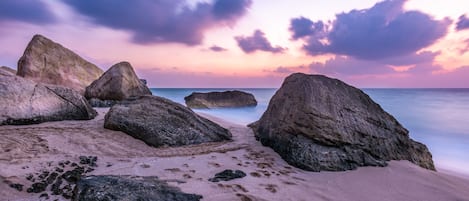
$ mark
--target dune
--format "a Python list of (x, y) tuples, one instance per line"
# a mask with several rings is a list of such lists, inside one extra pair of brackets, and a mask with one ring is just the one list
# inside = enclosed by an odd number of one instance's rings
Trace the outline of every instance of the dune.
[[(27, 175), (45, 170), (49, 170), (62, 161), (78, 162), (81, 155), (98, 157), (97, 166), (89, 175), (123, 175), (156, 176), (183, 191), (202, 195), (204, 200), (290, 200), (295, 201), (308, 200), (332, 200), (389, 201), (394, 200), (411, 201), (420, 200), (433, 201), (469, 200), (469, 178), (461, 176), (424, 169), (406, 161), (391, 161), (387, 167), (361, 167), (355, 170), (339, 172), (308, 172), (289, 165), (276, 153), (271, 149), (263, 146), (255, 140), (253, 132), (248, 127), (207, 115), (200, 114), (232, 131), (234, 141), (203, 144), (172, 148), (154, 148), (121, 132), (103, 129), (104, 116), (108, 109), (99, 108), (96, 119), (85, 121), (63, 121), (21, 126), (0, 126), (0, 200), (46, 200), (38, 194), (19, 191), (9, 186), (10, 183), (22, 183), (26, 187), (32, 183), (26, 179)], [(241, 170), (246, 173), (246, 177), (229, 181), (211, 182), (207, 180), (225, 169)], [(49, 192), (50, 200), (67, 200), (61, 196), (52, 196)]]

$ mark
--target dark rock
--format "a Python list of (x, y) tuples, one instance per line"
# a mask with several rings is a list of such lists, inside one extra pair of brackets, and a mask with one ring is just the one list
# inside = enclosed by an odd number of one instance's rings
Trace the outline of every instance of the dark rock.
[(238, 170), (233, 171), (233, 170), (228, 169), (226, 170), (225, 170), (216, 174), (214, 178), (210, 178), (209, 181), (214, 182), (225, 181), (234, 180), (232, 179), (242, 178), (246, 176), (247, 175), (243, 172), (244, 171)]
[(56, 180), (51, 186), (52, 195), (61, 195), (63, 192), (62, 188), (61, 187), (61, 186), (63, 182), (64, 181), (60, 178), (57, 178)]
[(101, 100), (113, 100), (118, 101), (126, 99), (133, 96), (150, 95), (152, 94), (150, 90), (139, 80), (132, 67), (129, 62), (121, 62), (114, 65), (108, 70), (98, 79), (92, 82), (90, 86), (86, 87), (85, 97), (88, 99), (95, 98)]
[(116, 104), (120, 102), (119, 101), (113, 100), (102, 100), (95, 98), (90, 98), (92, 99), (88, 99), (89, 104), (93, 107), (97, 107), (101, 108), (106, 107), (111, 107)]
[(23, 189), (23, 187), (24, 185), (16, 183), (15, 184), (11, 184), (9, 185), (10, 187), (15, 189), (19, 191), (22, 191)]
[(96, 163), (98, 159), (96, 156), (79, 156), (80, 161), (79, 163), (81, 164), (88, 165), (92, 167), (97, 167), (97, 164)]
[(342, 81), (319, 75), (308, 75), (297, 73), (287, 77), (281, 87), (272, 98), (266, 111), (258, 122), (251, 124), (257, 139), (261, 141), (263, 145), (271, 147), (278, 153), (291, 165), (310, 171), (338, 171), (354, 169), (360, 166), (385, 166), (388, 160), (408, 160), (424, 168), (435, 170), (432, 157), (426, 146), (409, 138), (408, 132), (394, 117), (387, 113), (367, 95), (360, 90), (346, 84)]
[(81, 178), (83, 173), (85, 172), (84, 167), (78, 166), (75, 169), (67, 171), (62, 175), (62, 178), (66, 180), (67, 182), (71, 183), (75, 183)]
[(10, 124), (15, 125), (39, 123), (49, 121), (74, 120), (88, 120), (94, 118), (97, 114), (88, 103), (86, 99), (77, 92), (71, 89), (63, 87), (51, 85), (38, 84), (18, 76), (11, 75), (6, 73), (0, 69), (0, 110), (2, 113), (0, 116), (0, 125), (6, 125)]
[(177, 201), (198, 201), (203, 197), (195, 194), (188, 194), (180, 191), (178, 188), (170, 186), (165, 182), (158, 180), (157, 177), (118, 176), (89, 176), (81, 179), (77, 184), (74, 190), (75, 194), (73, 198), (74, 201), (86, 201), (90, 200), (99, 201), (116, 201), (139, 200)]
[(50, 172), (48, 171), (42, 171), (41, 174), (39, 174), (38, 178), (42, 180), (49, 176)]
[(134, 137), (143, 141), (149, 145), (156, 147), (165, 146), (179, 146), (193, 144), (198, 144), (206, 142), (216, 142), (231, 139), (231, 133), (226, 129), (196, 114), (188, 108), (164, 98), (153, 96), (143, 96), (133, 100), (127, 100), (113, 106), (106, 115), (105, 120), (104, 127), (108, 129), (122, 131)]
[(44, 193), (40, 195), (39, 198), (49, 199), (49, 195), (46, 193)]
[(85, 60), (70, 50), (40, 35), (35, 35), (29, 43), (18, 63), (18, 70), (17, 75), (34, 81), (40, 83), (59, 85), (74, 89), (83, 94), (86, 86), (87, 86), (102, 75), (103, 71), (93, 64)]
[(39, 193), (45, 191), (48, 185), (47, 183), (43, 182), (36, 182), (38, 183), (33, 183), (31, 187), (27, 189), (27, 192), (30, 193)]
[(47, 176), (46, 182), (49, 184), (52, 184), (56, 179), (59, 175), (57, 172), (54, 172), (50, 174), (48, 178)]
[(188, 96), (184, 98), (187, 106), (191, 108), (209, 108), (232, 107), (237, 107), (256, 106), (257, 102), (255, 98), (252, 94), (240, 91), (234, 90), (235, 91), (213, 92), (205, 93), (201, 93), (195, 92)]

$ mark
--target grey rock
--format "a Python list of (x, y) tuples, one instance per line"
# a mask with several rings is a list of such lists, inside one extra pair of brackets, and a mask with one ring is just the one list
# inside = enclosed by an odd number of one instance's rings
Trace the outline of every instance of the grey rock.
[(92, 99), (88, 99), (89, 104), (93, 107), (97, 107), (101, 108), (106, 107), (111, 107), (116, 104), (120, 102), (119, 101), (113, 100), (102, 100), (95, 98), (90, 98)]
[(104, 175), (100, 176), (88, 176), (79, 180), (74, 190), (75, 195), (72, 200), (75, 201), (87, 201), (91, 200), (96, 201), (173, 201), (197, 201), (203, 198), (201, 195), (184, 193), (177, 187), (170, 186), (165, 182), (160, 180), (156, 177), (123, 176), (113, 176)]
[(40, 83), (59, 85), (71, 88), (78, 91), (83, 94), (85, 90), (85, 87), (95, 80), (99, 78), (103, 72), (102, 70), (93, 64), (85, 60), (70, 50), (55, 42), (41, 35), (35, 35), (29, 43), (18, 63), (18, 70), (17, 75), (34, 81)]
[(231, 180), (245, 177), (246, 175), (243, 171), (239, 170), (233, 170), (227, 169), (223, 171), (216, 174), (215, 173), (215, 177), (209, 179), (209, 181), (214, 182), (224, 181), (228, 181)]
[(255, 98), (252, 94), (240, 91), (235, 90), (233, 91), (215, 92), (203, 93), (195, 92), (188, 96), (184, 98), (187, 106), (191, 108), (209, 108), (232, 107), (237, 107), (256, 106), (257, 102)]
[(86, 120), (94, 118), (97, 114), (95, 110), (90, 106), (84, 97), (74, 90), (64, 87), (52, 85), (47, 85), (34, 82), (15, 75), (11, 75), (11, 73), (0, 70), (0, 125), (13, 124), (13, 125), (41, 123), (47, 121), (74, 120)]
[(260, 120), (250, 125), (253, 129), (256, 137), (264, 145), (271, 147), (278, 153), (291, 165), (310, 171), (340, 171), (354, 169), (360, 166), (385, 166), (389, 160), (407, 160), (424, 168), (435, 170), (431, 155), (426, 146), (409, 138), (408, 131), (392, 116), (386, 112), (367, 95), (362, 91), (336, 79), (332, 79), (321, 75), (309, 75), (297, 73), (287, 77), (281, 87), (272, 98), (266, 111), (262, 116)]
[(156, 147), (165, 146), (179, 146), (193, 144), (198, 144), (208, 142), (216, 142), (231, 139), (231, 134), (227, 129), (223, 128), (209, 120), (198, 115), (188, 108), (180, 104), (171, 101), (167, 99), (155, 96), (142, 96), (135, 99), (129, 99), (112, 106), (108, 113), (106, 114), (104, 127), (108, 129), (122, 131), (134, 137), (143, 141), (149, 145)]
[(9, 67), (5, 66), (1, 66), (0, 69), (6, 72), (8, 72), (12, 74), (12, 75), (16, 75), (17, 71)]
[(149, 95), (153, 94), (151, 92), (144, 83), (142, 83), (135, 73), (130, 63), (126, 62), (121, 62), (114, 65), (102, 75), (99, 79), (92, 82), (90, 86), (86, 87), (85, 97), (88, 99), (94, 98), (102, 100), (123, 100), (133, 96)]

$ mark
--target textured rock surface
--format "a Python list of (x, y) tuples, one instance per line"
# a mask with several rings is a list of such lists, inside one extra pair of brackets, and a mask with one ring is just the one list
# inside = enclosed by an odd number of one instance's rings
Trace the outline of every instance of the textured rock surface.
[(313, 171), (319, 171), (323, 170), (336, 171), (354, 169), (360, 166), (385, 166), (387, 160), (408, 160), (424, 168), (434, 170), (432, 157), (425, 145), (411, 140), (406, 129), (402, 127), (396, 119), (386, 112), (367, 95), (360, 90), (338, 80), (319, 75), (308, 75), (297, 73), (287, 77), (281, 87), (272, 98), (266, 111), (258, 122), (251, 124), (257, 138), (263, 144), (272, 148), (278, 153), (290, 164), (303, 169)]
[(225, 181), (227, 181), (231, 180), (245, 177), (246, 175), (243, 171), (239, 170), (233, 170), (227, 169), (223, 171), (215, 174), (215, 177), (209, 179), (209, 181), (214, 182)]
[(201, 93), (195, 92), (188, 96), (184, 98), (187, 106), (191, 108), (206, 108), (229, 107), (235, 107), (256, 106), (257, 102), (255, 98), (252, 94), (240, 91), (234, 90), (235, 91), (213, 92), (205, 93)]
[(4, 71), (4, 72), (8, 72), (12, 74), (12, 75), (16, 75), (17, 71), (13, 69), (6, 66), (1, 66), (0, 69)]
[(120, 101), (112, 100), (102, 100), (95, 98), (90, 98), (92, 99), (88, 99), (89, 104), (93, 107), (110, 107), (118, 103)]
[(164, 98), (153, 96), (143, 96), (133, 100), (126, 100), (113, 106), (106, 115), (104, 127), (109, 129), (122, 131), (154, 147), (167, 146), (177, 146), (227, 140), (231, 139), (231, 133), (226, 129), (196, 114), (192, 111), (184, 106)]
[(97, 80), (93, 81), (90, 86), (86, 87), (85, 97), (88, 99), (95, 98), (102, 100), (123, 100), (133, 96), (151, 95), (151, 91), (147, 87), (137, 76), (129, 62), (121, 62), (114, 65), (107, 71)]
[(84, 120), (94, 118), (97, 114), (86, 101), (86, 99), (77, 92), (68, 88), (52, 85), (39, 84), (15, 75), (11, 75), (11, 73), (0, 70), (0, 125), (11, 124), (30, 124), (48, 121), (71, 120)]
[(198, 201), (203, 197), (195, 194), (190, 194), (182, 192), (178, 188), (170, 186), (165, 182), (160, 180), (156, 177), (121, 176), (105, 176), (89, 176), (79, 180), (74, 190), (75, 194), (73, 200), (76, 201), (87, 201), (91, 200), (96, 201), (129, 201), (136, 200), (148, 201), (152, 200), (159, 201)]
[(103, 72), (102, 70), (93, 64), (85, 60), (75, 53), (59, 44), (52, 41), (40, 35), (35, 35), (29, 43), (23, 55), (18, 62), (18, 70), (17, 75), (30, 79), (36, 82), (65, 86), (76, 90), (83, 94), (85, 90), (85, 87), (95, 80), (99, 78)]

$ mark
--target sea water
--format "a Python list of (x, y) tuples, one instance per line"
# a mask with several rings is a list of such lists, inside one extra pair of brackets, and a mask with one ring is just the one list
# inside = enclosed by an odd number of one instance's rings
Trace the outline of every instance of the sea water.
[[(469, 175), (469, 89), (363, 89), (374, 101), (381, 105), (383, 109), (395, 117), (404, 127), (408, 129), (411, 138), (427, 145), (431, 152), (437, 169), (444, 169), (464, 174)], [(259, 119), (267, 107), (270, 99), (274, 94), (277, 89), (236, 89), (252, 93), (256, 98), (259, 104), (255, 107), (233, 108), (207, 109), (196, 109), (193, 111), (206, 113), (230, 121), (245, 125), (253, 122)], [(184, 105), (184, 97), (189, 95), (193, 92), (204, 92), (233, 90), (235, 89), (201, 89), (179, 88), (161, 89), (163, 88), (152, 88), (153, 95), (161, 96), (182, 104)]]

